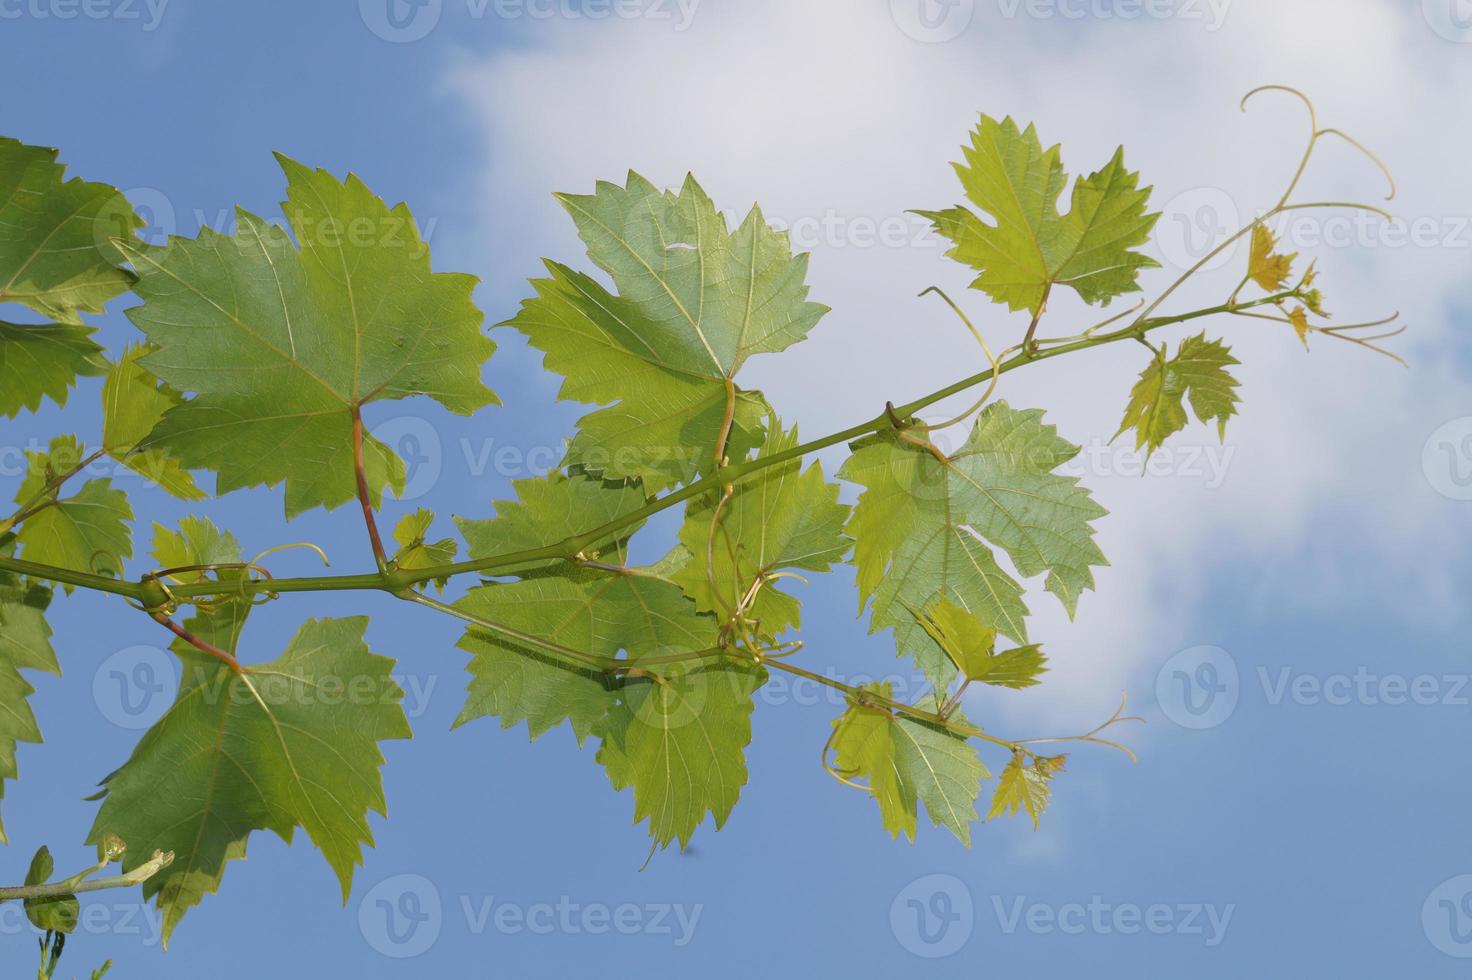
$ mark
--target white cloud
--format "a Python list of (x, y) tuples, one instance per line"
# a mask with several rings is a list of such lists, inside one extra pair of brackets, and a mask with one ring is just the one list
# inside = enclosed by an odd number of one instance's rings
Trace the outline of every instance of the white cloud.
[[(915, 294), (935, 282), (961, 295), (968, 277), (931, 241), (897, 247), (862, 246), (860, 231), (906, 230), (905, 208), (946, 205), (958, 197), (948, 162), (980, 109), (1036, 121), (1045, 140), (1062, 142), (1071, 172), (1098, 166), (1121, 141), (1162, 204), (1196, 187), (1227, 195), (1243, 215), (1275, 201), (1301, 150), (1306, 119), (1289, 96), (1267, 94), (1243, 116), (1235, 100), (1262, 82), (1294, 83), (1318, 97), (1322, 124), (1343, 127), (1380, 150), (1401, 180), (1397, 210), (1454, 236), (1456, 218), (1472, 214), (1463, 171), (1472, 142), (1460, 119), (1472, 74), (1472, 51), (1436, 36), (1412, 5), (1372, 0), (1235, 0), (1215, 33), (1198, 20), (1132, 21), (1007, 18), (1002, 0), (978, 0), (971, 27), (951, 43), (921, 44), (897, 29), (886, 1), (705, 0), (685, 33), (659, 21), (561, 22), (530, 46), (462, 60), (446, 80), (485, 135), (484, 256), (510, 298), (545, 254), (574, 260), (582, 251), (550, 191), (584, 191), (631, 168), (671, 185), (692, 169), (721, 206), (740, 211), (759, 198), (767, 215), (819, 233), (812, 265), (813, 297), (835, 308), (809, 341), (778, 358), (757, 359), (746, 378), (810, 434), (829, 431), (953, 380), (978, 357), (942, 304)], [(1176, 648), (1214, 640), (1192, 632), (1209, 573), (1231, 565), (1255, 569), (1256, 596), (1213, 596), (1221, 608), (1333, 608), (1375, 602), (1417, 618), (1454, 619), (1451, 566), (1467, 535), (1445, 527), (1456, 512), (1430, 490), (1420, 471), (1421, 443), (1442, 420), (1468, 413), (1466, 365), (1452, 362), (1451, 304), (1466, 296), (1472, 232), (1461, 228), (1458, 246), (1317, 249), (1326, 292), (1340, 320), (1401, 310), (1415, 331), (1401, 343), (1416, 371), (1321, 338), (1308, 358), (1287, 329), (1256, 321), (1211, 322), (1243, 361), (1245, 414), (1230, 424), (1226, 480), (1090, 475), (1086, 479), (1112, 512), (1099, 537), (1112, 561), (1070, 625), (1041, 591), (1033, 595), (1037, 634), (1052, 648), (1056, 664), (1042, 695), (1010, 700), (1032, 728), (1106, 716), (1123, 686), (1151, 701), (1150, 672)], [(999, 394), (1016, 404), (1045, 405), (1065, 435), (1084, 444), (1111, 436), (1144, 351), (1122, 345), (1007, 375)], [(1304, 184), (1305, 198), (1378, 200), (1384, 183), (1373, 166), (1341, 144), (1326, 144)], [(1244, 258), (1181, 291), (1180, 308), (1219, 302), (1239, 277)], [(1024, 326), (973, 294), (964, 300), (990, 338), (1014, 340)], [(1056, 303), (1050, 333), (1069, 333), (1092, 321), (1078, 304)], [(1197, 426), (1178, 442), (1223, 451)], [(1165, 270), (1147, 275), (1147, 289), (1169, 281)]]

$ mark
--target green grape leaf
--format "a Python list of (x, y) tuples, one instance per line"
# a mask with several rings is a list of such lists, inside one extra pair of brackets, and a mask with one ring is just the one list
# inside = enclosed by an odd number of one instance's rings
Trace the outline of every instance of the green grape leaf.
[[(76, 929), (79, 913), (79, 902), (73, 894), (54, 898), (26, 898), (23, 903), (25, 913), (33, 926), (40, 930), (70, 934)], [(42, 846), (34, 855), (24, 881), (27, 886), (41, 885), (48, 882), (54, 870), (54, 863), (48, 847)]]
[(577, 226), (591, 259), (613, 279), (616, 295), (589, 276), (547, 261), (550, 278), (533, 281), (536, 293), (509, 323), (545, 354), (546, 368), (564, 376), (563, 399), (608, 406), (582, 418), (567, 461), (610, 478), (641, 477), (653, 493), (711, 470), (729, 407), (731, 418), (726, 455), (735, 460), (758, 443), (767, 406), (759, 393), (739, 391), (732, 381), (750, 354), (778, 352), (803, 339), (828, 309), (806, 299), (807, 254), (792, 255), (786, 234), (773, 231), (755, 207), (734, 233), (692, 176), (677, 194), (661, 191), (633, 172), (624, 187), (601, 181), (592, 195), (558, 195)]
[(80, 312), (101, 313), (106, 302), (129, 289), (133, 277), (122, 267), (123, 257), (113, 239), (127, 238), (143, 224), (119, 190), (106, 184), (64, 178), (65, 166), (57, 162), (56, 149), (26, 145), (0, 136), (0, 226), (6, 233), (0, 237), (0, 303), (17, 302), (65, 324), (80, 325)]
[[(42, 741), (41, 731), (27, 699), (35, 690), (19, 671), (32, 670), (59, 675), (61, 670), (50, 641), (51, 630), (44, 616), (52, 596), (51, 589), (26, 583), (9, 573), (0, 572), (0, 707), (0, 774), (0, 798), (4, 791), (4, 780), (18, 778), (17, 743), (38, 743)], [(9, 843), (3, 825), (0, 821), (0, 843)], [(0, 547), (0, 556), (8, 555), (10, 546)]]
[(1127, 430), (1134, 429), (1136, 449), (1145, 448), (1151, 454), (1172, 435), (1186, 427), (1187, 418), (1184, 402), (1187, 398), (1198, 419), (1203, 422), (1216, 421), (1220, 438), (1224, 439), (1227, 422), (1237, 412), (1239, 383), (1227, 369), (1240, 363), (1222, 341), (1208, 341), (1203, 334), (1183, 339), (1174, 358), (1165, 359), (1163, 350), (1151, 360), (1134, 386), (1116, 438)]
[[(885, 709), (862, 703), (853, 703), (834, 723), (833, 745), (838, 771), (847, 779), (867, 779), (870, 794), (878, 801), (884, 827), (896, 838), (902, 833), (914, 841), (917, 825), (918, 801), (923, 801), (932, 822), (953, 832), (965, 845), (970, 846), (970, 825), (979, 817), (974, 805), (980, 793), (980, 783), (991, 776), (969, 741), (940, 727), (910, 718), (896, 716)], [(888, 683), (866, 686), (865, 690), (891, 697)]]
[(999, 122), (983, 114), (964, 153), (965, 161), (954, 165), (969, 201), (994, 221), (990, 225), (967, 207), (917, 212), (932, 221), (937, 231), (954, 243), (947, 255), (980, 271), (972, 285), (1012, 310), (1039, 314), (1053, 285), (1069, 285), (1087, 303), (1106, 306), (1113, 297), (1138, 290), (1137, 277), (1141, 269), (1159, 267), (1155, 260), (1134, 250), (1146, 242), (1160, 214), (1146, 211), (1151, 188), (1139, 189), (1139, 174), (1126, 169), (1121, 147), (1104, 168), (1074, 182), (1069, 213), (1060, 214), (1056, 204), (1068, 181), (1057, 146), (1044, 150), (1032, 125), (1022, 132), (1010, 117)]
[(566, 576), (541, 575), (510, 583), (477, 586), (456, 604), (460, 610), (503, 627), (499, 632), (472, 625), (458, 646), (472, 654), (467, 700), (456, 725), (484, 716), (500, 717), (503, 729), (525, 721), (532, 739), (567, 721), (580, 744), (591, 734), (616, 702), (616, 689), (596, 660), (610, 660), (623, 651), (631, 660), (708, 649), (716, 644), (716, 623), (709, 617), (700, 616), (677, 587), (642, 568), (636, 575), (582, 570)]
[(25, 325), (0, 321), (0, 415), (11, 419), (22, 410), (36, 411), (45, 396), (61, 407), (65, 405), (71, 388), (79, 376), (99, 376), (107, 370), (107, 363), (101, 347), (92, 339), (94, 333), (90, 328), (69, 324), (47, 324)]
[(199, 489), (190, 473), (182, 467), (179, 461), (162, 449), (140, 448), (168, 410), (184, 403), (182, 395), (163, 384), (138, 362), (148, 353), (146, 347), (136, 346), (126, 351), (118, 363), (110, 367), (103, 385), (103, 445), (109, 456), (144, 476), (166, 491), (183, 500), (194, 501), (204, 499), (207, 495)]
[(1055, 774), (1063, 770), (1066, 756), (1038, 757), (1030, 763), (1022, 752), (1015, 752), (1011, 760), (1002, 772), (987, 816), (988, 820), (1001, 816), (1013, 816), (1025, 809), (1033, 821), (1035, 830), (1039, 826), (1041, 817), (1051, 800), (1051, 780)]
[(912, 656), (938, 687), (947, 687), (957, 672), (954, 664), (913, 615), (943, 598), (974, 614), (1001, 633), (1023, 643), (1027, 642), (1022, 587), (1001, 569), (986, 542), (1003, 549), (1024, 578), (1047, 572), (1046, 586), (1073, 615), (1080, 592), (1093, 586), (1092, 566), (1108, 564), (1093, 539), (1092, 521), (1106, 513), (1076, 480), (1053, 472), (1076, 456), (1080, 449), (1058, 436), (1054, 427), (1043, 423), (1041, 410), (1014, 410), (1004, 402), (992, 402), (981, 412), (965, 445), (946, 459), (887, 433), (857, 442), (838, 476), (865, 487), (847, 529), (854, 539), (861, 607), (872, 600), (871, 632), (892, 627), (900, 653)]
[[(683, 849), (709, 813), (717, 831), (725, 824), (748, 778), (743, 753), (750, 740), (753, 696), (766, 680), (765, 671), (747, 663), (727, 661), (659, 668), (660, 679), (631, 678), (620, 687), (618, 703), (597, 726), (601, 741), (597, 755), (615, 789), (634, 788), (636, 825), (647, 819), (654, 847), (662, 848), (677, 840)], [(647, 657), (631, 656), (634, 664)]]
[[(429, 255), (404, 204), (390, 209), (353, 175), (342, 181), (277, 155), (289, 182), (284, 208), (296, 237), (240, 208), (233, 236), (206, 229), (195, 239), (173, 238), (166, 247), (124, 246), (140, 278), (135, 289), (145, 303), (127, 312), (155, 348), (140, 363), (165, 383), (194, 397), (169, 410), (143, 448), (168, 450), (185, 468), (213, 470), (219, 494), (244, 487), (285, 484), (288, 517), (318, 506), (332, 508), (356, 497), (352, 447), (352, 413), (366, 403), (426, 394), (454, 413), (467, 414), (497, 399), (481, 382), (479, 369), (495, 348), (480, 330), (481, 315), (471, 302), (473, 276), (431, 272)], [(363, 449), (370, 496), (378, 504), (385, 488), (403, 490), (405, 465), (389, 448), (369, 436)]]
[[(616, 482), (599, 480), (576, 472), (570, 475), (552, 474), (547, 477), (513, 482), (518, 499), (497, 502), (495, 519), (456, 518), (456, 524), (467, 541), (472, 558), (479, 559), (540, 548), (570, 536), (586, 533), (622, 518), (643, 507), (649, 501), (646, 492), (637, 481)], [(637, 522), (619, 531), (613, 539), (593, 544), (591, 550), (621, 565), (625, 561), (627, 540), (644, 522)], [(533, 569), (561, 563), (562, 558), (520, 566)]]
[[(426, 509), (421, 509), (412, 514), (405, 515), (393, 531), (393, 538), (400, 547), (390, 562), (395, 568), (412, 571), (453, 563), (458, 552), (458, 543), (453, 539), (442, 539), (431, 543), (426, 538), (435, 519), (434, 513)], [(435, 580), (436, 585), (442, 590), (449, 579), (443, 577)]]
[(218, 887), (228, 860), (243, 858), (250, 833), (268, 829), (289, 843), (297, 827), (304, 828), (338, 877), (345, 902), (363, 846), (374, 843), (366, 814), (386, 810), (379, 770), (384, 761), (378, 741), (412, 736), (401, 705), (402, 692), (389, 674), (394, 661), (371, 653), (363, 640), (366, 618), (308, 621), (278, 660), (237, 671), (199, 652), (183, 650), (184, 673), (174, 705), (141, 739), (128, 761), (104, 781), (103, 801), (88, 839), (94, 844), (110, 831), (126, 841), (125, 870), (143, 864), (154, 850), (174, 851), (174, 862), (143, 884), (144, 896), (154, 898), (162, 914), (165, 942), (185, 912)]
[[(774, 636), (800, 624), (799, 601), (769, 580), (772, 575), (788, 568), (824, 573), (844, 558), (853, 543), (842, 533), (851, 509), (838, 501), (839, 486), (826, 482), (818, 462), (803, 470), (801, 458), (768, 467), (736, 485), (732, 496), (721, 509), (720, 523), (712, 540), (712, 517), (720, 496), (713, 494), (691, 500), (678, 537), (692, 557), (674, 578), (702, 611), (715, 612), (744, 608), (747, 618), (760, 621), (762, 633)], [(768, 457), (790, 450), (799, 444), (796, 428), (785, 433), (773, 425), (759, 456)], [(758, 582), (764, 583), (749, 601), (747, 597)]]
[(111, 479), (89, 479), (72, 497), (61, 497), (57, 489), (47, 489), (54, 479), (72, 471), (86, 460), (83, 448), (74, 435), (55, 438), (46, 453), (27, 452), (29, 471), (15, 498), (26, 514), (17, 534), (22, 559), (107, 576), (120, 576), (123, 561), (132, 556), (131, 522), (133, 514), (125, 492), (112, 487)]
[(1020, 690), (1040, 683), (1040, 675), (1046, 671), (1046, 658), (1038, 645), (1029, 645), (999, 653), (994, 650), (997, 633), (995, 629), (983, 623), (980, 618), (943, 597), (923, 612), (914, 613), (920, 625), (951, 660), (963, 677), (971, 681)]

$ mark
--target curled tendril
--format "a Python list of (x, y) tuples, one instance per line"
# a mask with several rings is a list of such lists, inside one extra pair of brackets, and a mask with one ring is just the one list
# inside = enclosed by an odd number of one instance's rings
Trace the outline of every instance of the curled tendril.
[(933, 431), (950, 427), (965, 421), (982, 408), (992, 396), (999, 381), (1001, 373), (1000, 360), (993, 354), (982, 335), (962, 309), (939, 286), (930, 286), (918, 295), (923, 297), (931, 293), (938, 295), (962, 321), (979, 345), (991, 366), (991, 376), (987, 387), (974, 404), (962, 413), (947, 421), (929, 424), (909, 423), (906, 428), (919, 431)]
[(1115, 725), (1129, 722), (1146, 723), (1144, 718), (1137, 716), (1124, 716), (1128, 698), (1127, 691), (1122, 694), (1121, 702), (1109, 719), (1083, 735), (1059, 737), (1024, 739), (1015, 743), (1018, 749), (1036, 757), (1034, 753), (1023, 746), (1031, 745), (1076, 742), (1098, 744), (1117, 749), (1130, 758), (1132, 762), (1139, 762), (1136, 754), (1126, 746), (1118, 742), (1098, 737), (1100, 733)]
[[(1381, 319), (1332, 327), (1312, 326), (1308, 330), (1333, 339), (1352, 343), (1389, 358), (1408, 368), (1408, 362), (1397, 354), (1380, 346), (1374, 342), (1398, 336), (1406, 332), (1408, 327), (1403, 325), (1397, 329), (1369, 335), (1357, 335), (1350, 332), (1382, 327), (1398, 319), (1400, 315), (1398, 311)], [(1297, 326), (1289, 317), (1245, 311), (1232, 311), (1234, 315)]]
[(1397, 192), (1393, 174), (1385, 163), (1358, 139), (1335, 127), (1320, 128), (1317, 111), (1311, 99), (1301, 91), (1293, 87), (1280, 84), (1270, 84), (1257, 87), (1247, 93), (1242, 99), (1239, 108), (1245, 112), (1251, 99), (1258, 94), (1269, 91), (1278, 91), (1292, 95), (1301, 101), (1309, 112), (1310, 136), (1308, 144), (1295, 174), (1279, 202), (1279, 210), (1285, 205), (1303, 177), (1319, 140), (1326, 136), (1338, 137), (1357, 150), (1374, 164), (1387, 179), (1389, 190), (1386, 200), (1394, 199)]
[(271, 547), (261, 552), (254, 557), (249, 564), (254, 565), (260, 563), (266, 556), (290, 550), (302, 549), (309, 550), (317, 554), (325, 567), (331, 567), (330, 559), (324, 549), (311, 542), (294, 542)]
[(834, 745), (839, 729), (836, 724), (822, 748), (820, 760), (823, 769), (838, 782), (846, 786), (866, 792), (871, 792), (871, 787), (854, 781), (850, 776), (857, 775), (856, 771), (846, 773), (829, 762), (829, 753), (834, 750)]

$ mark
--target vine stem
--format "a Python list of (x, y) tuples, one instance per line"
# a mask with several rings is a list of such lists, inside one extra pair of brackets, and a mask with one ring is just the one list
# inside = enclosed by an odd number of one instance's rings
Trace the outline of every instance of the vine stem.
[(10, 517), (0, 522), (0, 536), (52, 503), (47, 499), (72, 478), (106, 455), (106, 449), (99, 449), (83, 458), (75, 465), (62, 473), (55, 476), (20, 506), (19, 510)]
[(388, 558), (378, 529), (364, 462), (364, 427), (360, 405), (354, 405), (352, 409), (352, 443), (357, 495), (362, 511), (376, 564), (380, 572), (385, 572), (388, 568)]
[[(375, 590), (398, 594), (422, 582), (474, 573), (503, 573), (518, 566), (552, 560), (573, 560), (596, 544), (683, 501), (741, 481), (769, 467), (802, 458), (820, 450), (894, 428), (894, 418), (908, 418), (945, 399), (990, 381), (994, 376), (1059, 356), (1124, 340), (1133, 340), (1153, 330), (1202, 318), (1277, 303), (1295, 296), (1294, 290), (1288, 290), (1235, 306), (1225, 303), (1177, 314), (1139, 319), (1118, 330), (1090, 336), (1030, 353), (1024, 351), (1002, 362), (997, 369), (988, 368), (879, 415), (870, 420), (774, 454), (733, 463), (599, 527), (544, 546), (450, 564), (355, 575), (331, 575), (244, 582), (230, 585), (231, 594), (286, 593)], [(152, 594), (146, 583), (125, 581), (0, 556), (0, 570), (143, 600)], [(170, 586), (174, 598), (186, 599), (220, 594), (219, 583), (201, 582)], [(377, 532), (371, 507), (364, 507), (370, 531)]]
[(133, 870), (116, 876), (78, 881), (74, 878), (44, 884), (0, 887), (0, 902), (23, 900), (58, 898), (108, 889), (133, 887), (146, 881), (171, 864), (174, 858), (174, 852), (155, 851), (151, 859)]
[(182, 640), (197, 649), (219, 660), (236, 673), (240, 673), (242, 668), (237, 658), (227, 651), (196, 636), (161, 612), (151, 613), (152, 618)]
[[(417, 592), (412, 592), (400, 598), (425, 606), (516, 642), (567, 658), (578, 665), (613, 676), (632, 674), (647, 678), (645, 668), (703, 661), (724, 658), (750, 663), (752, 658), (742, 656), (723, 646), (652, 658), (642, 658), (636, 662), (591, 654), (513, 629)], [(893, 712), (940, 727), (962, 736), (971, 737), (1016, 751), (1026, 751), (1023, 742), (1011, 741), (994, 736), (975, 726), (957, 723), (949, 718), (806, 669), (778, 659), (763, 658), (762, 666), (818, 683), (841, 692), (854, 701), (880, 706)]]

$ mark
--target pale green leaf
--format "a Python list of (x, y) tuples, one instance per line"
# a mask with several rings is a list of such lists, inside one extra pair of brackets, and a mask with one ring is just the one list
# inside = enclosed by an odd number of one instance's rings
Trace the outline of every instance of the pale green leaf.
[(546, 367), (566, 377), (560, 393), (565, 399), (608, 406), (582, 418), (567, 461), (611, 478), (639, 477), (653, 492), (710, 470), (729, 408), (731, 419), (726, 455), (736, 460), (759, 441), (766, 404), (759, 394), (739, 391), (731, 382), (750, 354), (779, 351), (803, 339), (827, 309), (806, 299), (807, 255), (792, 256), (786, 235), (772, 230), (755, 207), (734, 233), (693, 178), (688, 178), (678, 194), (662, 191), (632, 172), (625, 187), (601, 181), (592, 195), (558, 195), (577, 225), (591, 259), (613, 279), (615, 294), (591, 277), (554, 262), (546, 263), (552, 277), (533, 282), (536, 294), (510, 323), (546, 354)]
[(753, 696), (766, 680), (765, 670), (735, 660), (657, 668), (661, 679), (631, 678), (620, 686), (618, 703), (597, 727), (601, 742), (597, 755), (615, 789), (633, 788), (635, 799), (634, 823), (647, 820), (655, 846), (664, 847), (677, 840), (682, 850), (708, 814), (719, 831), (729, 816), (748, 777), (743, 753), (750, 740)]
[[(981, 781), (991, 776), (969, 741), (936, 725), (896, 715), (887, 710), (864, 703), (853, 703), (834, 723), (835, 765), (846, 780), (866, 779), (869, 791), (879, 804), (884, 828), (897, 838), (902, 832), (913, 841), (917, 828), (918, 801), (923, 801), (933, 824), (947, 828), (969, 847), (971, 824), (979, 817), (975, 808)], [(892, 695), (888, 683), (865, 688), (886, 698)]]
[(304, 828), (338, 877), (345, 901), (364, 845), (373, 845), (367, 813), (386, 811), (379, 770), (384, 762), (378, 741), (411, 737), (400, 702), (402, 693), (389, 674), (394, 661), (372, 654), (363, 641), (366, 618), (308, 621), (278, 660), (236, 671), (200, 653), (183, 650), (184, 674), (175, 703), (139, 742), (128, 762), (104, 781), (104, 799), (89, 837), (90, 844), (113, 832), (126, 842), (125, 870), (143, 864), (155, 850), (173, 851), (175, 861), (143, 885), (144, 896), (156, 899), (166, 940), (185, 912), (218, 887), (228, 860), (243, 858), (250, 833), (268, 829), (289, 843), (297, 827)]
[[(575, 472), (570, 475), (553, 474), (543, 478), (520, 480), (513, 484), (518, 499), (496, 502), (494, 519), (456, 518), (456, 524), (466, 538), (472, 558), (481, 559), (541, 548), (571, 536), (586, 533), (623, 518), (643, 507), (649, 501), (646, 492), (637, 481), (604, 481)], [(625, 561), (627, 540), (644, 522), (634, 522), (608, 539), (591, 544), (588, 550), (606, 561), (621, 564)], [(558, 564), (561, 558), (518, 566), (522, 570)]]
[(1038, 684), (1040, 675), (1046, 671), (1046, 658), (1038, 645), (1029, 645), (1002, 652), (995, 651), (996, 630), (982, 622), (980, 618), (943, 597), (926, 610), (915, 614), (920, 625), (945, 653), (964, 677), (971, 681), (1020, 690)]
[(120, 361), (110, 367), (103, 385), (103, 445), (109, 456), (149, 479), (153, 483), (177, 497), (190, 501), (204, 499), (207, 495), (199, 489), (190, 473), (166, 450), (140, 448), (168, 411), (184, 402), (183, 396), (162, 383), (138, 362), (148, 353), (147, 347), (135, 346), (126, 351)]
[(56, 149), (25, 145), (13, 139), (0, 137), (0, 254), (0, 303), (17, 302), (61, 323), (80, 324), (80, 312), (101, 313), (106, 302), (129, 288), (131, 279), (114, 239), (129, 238), (143, 223), (117, 188), (76, 178), (64, 180), (65, 165), (58, 163)]
[[(38, 743), (42, 741), (41, 731), (27, 699), (35, 690), (20, 672), (25, 669), (60, 675), (60, 667), (51, 644), (51, 630), (45, 619), (45, 612), (51, 601), (51, 590), (35, 584), (29, 585), (9, 573), (0, 572), (0, 797), (4, 792), (4, 780), (18, 778), (17, 742)], [(8, 842), (2, 822), (0, 824), (0, 843)], [(0, 547), (0, 555), (8, 555), (10, 547)]]
[(1188, 424), (1184, 401), (1188, 399), (1199, 421), (1217, 423), (1219, 437), (1224, 439), (1227, 422), (1236, 413), (1239, 400), (1236, 390), (1239, 384), (1228, 369), (1240, 363), (1222, 341), (1207, 341), (1204, 333), (1181, 341), (1175, 357), (1165, 359), (1163, 350), (1151, 360), (1134, 386), (1117, 436), (1127, 430), (1134, 429), (1136, 447), (1152, 452)]
[(503, 729), (525, 721), (533, 739), (567, 720), (581, 743), (615, 705), (616, 691), (607, 674), (585, 658), (611, 659), (622, 652), (632, 660), (714, 648), (717, 630), (713, 618), (701, 616), (675, 585), (642, 572), (630, 576), (602, 571), (576, 571), (566, 575), (537, 575), (518, 582), (485, 585), (472, 590), (456, 604), (461, 610), (502, 627), (498, 632), (473, 625), (458, 645), (472, 655), (467, 700), (456, 724), (484, 716), (500, 717)]
[[(800, 457), (769, 467), (735, 485), (734, 493), (721, 509), (720, 523), (712, 539), (712, 517), (720, 496), (711, 494), (690, 501), (679, 539), (692, 557), (674, 578), (703, 612), (718, 612), (744, 608), (746, 617), (760, 622), (762, 633), (774, 636), (800, 624), (799, 602), (770, 577), (784, 570), (827, 571), (847, 554), (852, 543), (843, 533), (851, 508), (838, 502), (838, 486), (825, 481), (819, 462), (803, 470)], [(786, 433), (773, 426), (759, 456), (768, 457), (790, 450), (799, 444), (796, 428)], [(743, 603), (761, 582), (753, 600)]]
[(46, 324), (26, 325), (0, 322), (0, 416), (13, 417), (21, 410), (36, 411), (45, 396), (60, 406), (65, 405), (71, 388), (79, 376), (98, 376), (107, 370), (107, 362), (89, 327), (67, 324)]
[(987, 816), (988, 820), (1001, 816), (1012, 816), (1025, 810), (1033, 820), (1035, 830), (1039, 825), (1041, 817), (1051, 800), (1051, 780), (1055, 774), (1063, 769), (1065, 756), (1041, 757), (1031, 760), (1021, 752), (1016, 752), (1002, 773)]
[(90, 479), (72, 496), (61, 496), (57, 488), (47, 489), (56, 478), (73, 471), (86, 458), (81, 444), (72, 435), (55, 438), (46, 453), (27, 452), (29, 471), (15, 498), (27, 513), (17, 532), (20, 557), (30, 561), (112, 577), (120, 576), (124, 560), (133, 556), (130, 523), (134, 517), (125, 492), (113, 487), (110, 479)]
[[(412, 514), (405, 515), (393, 531), (393, 539), (400, 547), (391, 560), (394, 568), (410, 571), (420, 570), (452, 563), (458, 552), (458, 543), (453, 539), (443, 539), (431, 542), (426, 539), (436, 516), (432, 511), (421, 509)], [(448, 578), (434, 580), (440, 589), (444, 588)]]
[[(135, 288), (145, 303), (127, 311), (155, 348), (141, 364), (171, 387), (195, 396), (169, 411), (143, 448), (169, 450), (185, 468), (214, 470), (219, 494), (248, 486), (286, 484), (286, 510), (292, 516), (317, 506), (333, 507), (356, 497), (351, 435), (353, 410), (367, 403), (426, 394), (454, 412), (467, 414), (496, 400), (480, 381), (480, 369), (495, 347), (480, 331), (481, 316), (469, 298), (475, 281), (471, 276), (431, 272), (429, 254), (405, 205), (389, 208), (353, 175), (344, 181), (278, 157), (289, 181), (285, 206), (297, 242), (282, 229), (240, 209), (236, 233), (226, 236), (206, 228), (196, 239), (173, 238), (165, 247), (130, 246), (126, 251), (140, 278)], [(365, 466), (371, 498), (378, 503), (385, 488), (403, 489), (405, 465), (390, 449), (370, 437), (365, 440)]]
[(1044, 150), (1032, 125), (1022, 132), (1010, 117), (999, 122), (983, 114), (964, 153), (965, 161), (954, 165), (970, 202), (992, 219), (990, 224), (963, 205), (939, 212), (921, 211), (954, 246), (947, 254), (981, 273), (972, 285), (1011, 309), (1038, 313), (1053, 285), (1069, 285), (1088, 303), (1106, 305), (1113, 297), (1138, 290), (1138, 270), (1159, 266), (1156, 261), (1134, 250), (1146, 242), (1159, 214), (1146, 211), (1150, 189), (1138, 189), (1139, 175), (1126, 169), (1121, 147), (1104, 168), (1074, 182), (1069, 213), (1061, 214), (1056, 204), (1068, 181), (1057, 146)]
[(929, 451), (886, 434), (860, 441), (838, 475), (865, 487), (849, 525), (855, 548), (861, 603), (873, 603), (871, 631), (893, 627), (899, 652), (914, 657), (938, 688), (947, 687), (956, 674), (955, 666), (912, 614), (943, 598), (976, 615), (1003, 634), (1026, 643), (1022, 587), (1000, 568), (986, 542), (1003, 550), (1024, 578), (1047, 572), (1046, 586), (1072, 615), (1080, 592), (1093, 586), (1092, 566), (1107, 564), (1093, 539), (1092, 521), (1106, 513), (1074, 479), (1053, 472), (1080, 451), (1043, 423), (1041, 410), (1014, 411), (1004, 402), (994, 402), (981, 412), (965, 445), (943, 461)]

